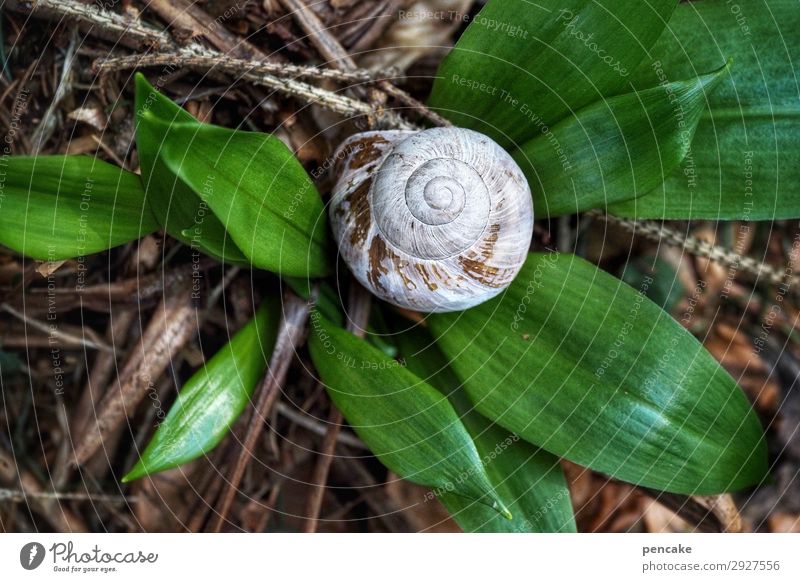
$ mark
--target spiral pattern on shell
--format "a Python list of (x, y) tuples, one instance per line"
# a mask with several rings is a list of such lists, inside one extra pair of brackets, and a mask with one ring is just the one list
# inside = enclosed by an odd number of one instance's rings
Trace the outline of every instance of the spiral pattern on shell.
[(357, 279), (377, 296), (400, 307), (427, 312), (463, 311), (495, 296), (511, 283), (526, 259), (533, 228), (533, 211), (530, 191), (524, 175), (508, 154), (488, 137), (470, 130), (455, 128), (436, 128), (422, 131), (377, 131), (358, 134), (347, 140), (336, 153), (338, 178), (331, 201), (331, 223), (342, 257)]

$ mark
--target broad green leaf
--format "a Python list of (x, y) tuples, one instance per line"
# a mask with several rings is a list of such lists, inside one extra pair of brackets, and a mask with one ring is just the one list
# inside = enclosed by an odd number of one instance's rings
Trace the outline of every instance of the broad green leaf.
[(0, 243), (24, 255), (37, 259), (54, 261), (96, 253), (142, 237), (156, 230), (158, 225), (145, 201), (145, 194), (138, 176), (101, 160), (86, 156), (40, 156), (36, 157), (7, 157), (0, 162)]
[(493, 0), (486, 5), (474, 19), (440, 67), (429, 103), (457, 125), (482, 132), (506, 147), (523, 144), (570, 114), (595, 101), (628, 90), (631, 74), (661, 33), (678, 0), (543, 0)]
[(150, 86), (143, 77), (137, 75), (137, 141), (151, 204), (170, 234), (215, 256), (236, 263), (243, 263), (290, 276), (307, 277), (323, 276), (331, 270), (326, 252), (327, 225), (322, 202), (311, 179), (289, 149), (278, 139), (267, 134), (228, 129), (199, 122)]
[(267, 362), (275, 342), (280, 312), (279, 300), (271, 297), (261, 306), (252, 320), (185, 383), (166, 417), (160, 425), (135, 466), (121, 481), (126, 482), (179, 466), (200, 457), (216, 447), (247, 405), (259, 380), (263, 377)]
[(484, 505), (455, 494), (444, 492), (438, 496), (464, 531), (508, 533), (529, 532), (574, 532), (576, 529), (569, 491), (557, 457), (522, 440), (517, 436), (491, 423), (476, 411), (461, 387), (461, 383), (449, 367), (445, 358), (428, 334), (417, 329), (396, 335), (409, 370), (447, 396), (471, 436), (492, 484), (499, 496), (506, 501), (513, 516), (511, 520), (505, 519)]
[(384, 465), (402, 477), (438, 491), (450, 491), (464, 497), (484, 503), (507, 517), (511, 516), (501, 500), (493, 490), (472, 440), (453, 408), (442, 394), (377, 349), (324, 319), (318, 312), (313, 311), (309, 341), (311, 357), (333, 401), (360, 437)]
[(664, 186), (637, 200), (621, 204), (609, 210), (617, 214), (640, 218), (764, 220), (800, 217), (800, 91), (795, 68), (800, 59), (800, 12), (796, 0), (738, 0), (734, 3), (719, 0), (681, 4), (669, 23), (669, 27), (651, 52), (652, 58), (634, 75), (637, 86), (647, 86), (664, 78), (673, 80), (718, 66), (731, 56), (733, 65), (721, 84), (709, 97), (710, 110), (704, 113), (697, 130), (690, 154), (668, 178)]
[(656, 489), (687, 494), (713, 494), (758, 484), (766, 475), (766, 450), (760, 423), (738, 386), (692, 335), (642, 294), (576, 256), (553, 253), (531, 254), (522, 271), (503, 296), (463, 313), (434, 315), (429, 318), (431, 329), (478, 410), (486, 417), (552, 453), (620, 479)]
[(553, 216), (575, 213), (644, 195), (663, 182), (687, 154), (699, 119), (706, 106), (707, 95), (717, 84), (725, 71), (724, 67), (718, 71), (685, 81), (679, 81), (598, 101), (561, 122), (545, 135), (536, 137), (514, 153), (514, 157), (528, 178), (532, 191), (536, 216)]
[(627, 261), (623, 272), (620, 278), (629, 285), (640, 290), (649, 299), (668, 313), (672, 313), (674, 308), (685, 295), (686, 290), (676, 270), (671, 264), (659, 257), (650, 256), (646, 255)]
[(167, 167), (195, 192), (202, 199), (225, 226), (229, 235), (254, 266), (288, 276), (305, 277), (323, 276), (330, 272), (330, 259), (327, 254), (327, 220), (322, 201), (311, 179), (289, 149), (279, 139), (267, 134), (235, 130), (204, 124), (175, 124), (170, 127), (168, 140), (164, 145), (161, 158)]
[(149, 204), (163, 228), (176, 239), (213, 257), (230, 263), (246, 265), (250, 263), (228, 236), (222, 223), (194, 191), (167, 168), (161, 159), (163, 149), (170, 138), (170, 128), (177, 123), (201, 125), (194, 117), (151, 86), (142, 74), (136, 73), (136, 136), (137, 150)]

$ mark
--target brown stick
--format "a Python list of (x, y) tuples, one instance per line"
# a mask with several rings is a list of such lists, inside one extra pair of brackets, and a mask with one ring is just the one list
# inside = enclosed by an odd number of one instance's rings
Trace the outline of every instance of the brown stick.
[(132, 351), (119, 377), (120, 383), (119, 390), (111, 389), (101, 402), (96, 424), (91, 422), (75, 452), (75, 464), (81, 465), (97, 452), (106, 436), (115, 430), (134, 410), (152, 384), (164, 371), (178, 352), (192, 336), (196, 311), (190, 296), (191, 279), (183, 279), (175, 289), (165, 295), (153, 316), (139, 343), (139, 348)]
[(245, 40), (232, 33), (194, 3), (190, 3), (185, 0), (150, 0), (146, 4), (147, 8), (156, 12), (175, 32), (176, 36), (187, 35), (182, 45), (192, 37), (201, 36), (207, 38), (218, 50), (246, 59), (256, 58), (263, 59), (267, 56), (256, 47)]
[(313, 66), (306, 66), (275, 62), (267, 60), (253, 60), (237, 58), (222, 54), (201, 53), (185, 49), (177, 52), (161, 53), (149, 53), (96, 59), (94, 69), (98, 71), (115, 71), (140, 67), (163, 66), (172, 66), (177, 65), (194, 68), (202, 71), (219, 70), (236, 76), (248, 73), (257, 73), (281, 77), (318, 79), (349, 83), (367, 83), (385, 79), (399, 74), (396, 70), (391, 70), (374, 72), (364, 69), (349, 71)]
[(634, 234), (643, 236), (652, 241), (680, 248), (693, 255), (709, 259), (723, 265), (737, 269), (758, 279), (774, 284), (786, 283), (794, 286), (800, 283), (800, 276), (795, 275), (787, 278), (786, 271), (758, 261), (750, 257), (740, 255), (734, 251), (708, 242), (655, 221), (640, 221), (617, 217), (612, 215), (606, 214), (599, 210), (592, 210), (587, 214), (623, 228)]
[(52, 506), (51, 499), (45, 496), (46, 492), (33, 474), (22, 469), (12, 455), (0, 449), (0, 480), (17, 485), (23, 494), (24, 501), (31, 506), (47, 520), (57, 532), (71, 532), (80, 533), (88, 531), (85, 523), (68, 509), (59, 504), (56, 511)]
[(154, 48), (162, 50), (176, 46), (169, 35), (135, 19), (100, 8), (93, 3), (84, 3), (73, 0), (5, 0), (3, 7), (16, 11), (30, 14), (35, 17), (50, 20), (68, 20), (77, 22), (83, 31), (108, 41), (125, 45), (135, 49)]
[(736, 533), (742, 530), (741, 518), (730, 495), (722, 495), (710, 497), (690, 496), (668, 493), (641, 487), (642, 491), (657, 502), (671, 510), (690, 524), (698, 531), (719, 533), (723, 532)]
[(284, 317), (280, 325), (276, 342), (266, 375), (258, 390), (257, 400), (248, 423), (242, 447), (226, 487), (222, 495), (216, 521), (210, 531), (220, 532), (227, 519), (246, 468), (254, 456), (254, 450), (259, 436), (284, 383), (295, 351), (301, 342), (305, 332), (305, 325), (309, 315), (310, 304), (287, 291), (284, 304)]
[[(346, 71), (358, 70), (357, 65), (351, 56), (342, 46), (337, 39), (330, 34), (315, 13), (307, 7), (303, 0), (279, 0), (292, 15), (322, 56), (334, 67)], [(383, 79), (378, 82), (378, 87), (384, 92), (392, 95), (406, 103), (413, 103), (420, 106), (418, 110), (426, 116), (431, 115), (435, 117), (434, 122), (441, 126), (449, 124), (444, 119), (432, 112), (412, 97)], [(386, 96), (372, 89), (369, 93), (370, 100), (374, 103), (382, 103)], [(416, 129), (413, 125), (409, 129)]]

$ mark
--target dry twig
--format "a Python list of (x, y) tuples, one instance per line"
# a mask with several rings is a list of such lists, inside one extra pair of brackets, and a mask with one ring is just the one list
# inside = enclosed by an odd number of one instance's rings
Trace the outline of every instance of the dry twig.
[(111, 433), (134, 411), (136, 406), (145, 396), (155, 381), (172, 362), (175, 356), (190, 338), (193, 332), (196, 313), (190, 294), (191, 279), (185, 279), (174, 289), (167, 293), (155, 312), (139, 343), (139, 348), (132, 352), (119, 377), (119, 390), (110, 390), (101, 402), (95, 423), (91, 423), (75, 451), (75, 463), (79, 465), (85, 463), (99, 449), (107, 435)]
[(287, 292), (284, 308), (284, 316), (280, 325), (275, 345), (264, 380), (258, 389), (256, 401), (247, 426), (241, 449), (230, 477), (222, 494), (216, 520), (211, 531), (219, 532), (228, 519), (232, 505), (247, 466), (254, 456), (254, 451), (257, 440), (285, 381), (294, 354), (305, 334), (305, 325), (309, 315), (311, 305), (293, 294)]

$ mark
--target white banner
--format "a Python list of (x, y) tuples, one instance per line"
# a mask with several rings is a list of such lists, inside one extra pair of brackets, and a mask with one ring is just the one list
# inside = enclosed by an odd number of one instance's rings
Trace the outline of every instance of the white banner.
[(800, 536), (789, 534), (752, 534), (730, 535), (692, 534), (640, 534), (444, 535), (273, 534), (5, 534), (0, 536), (0, 581), (47, 580), (186, 581), (188, 576), (227, 582), (250, 580), (317, 580), (327, 582), (434, 580), (476, 581), (569, 579), (604, 580), (752, 580), (765, 581), (800, 580)]

